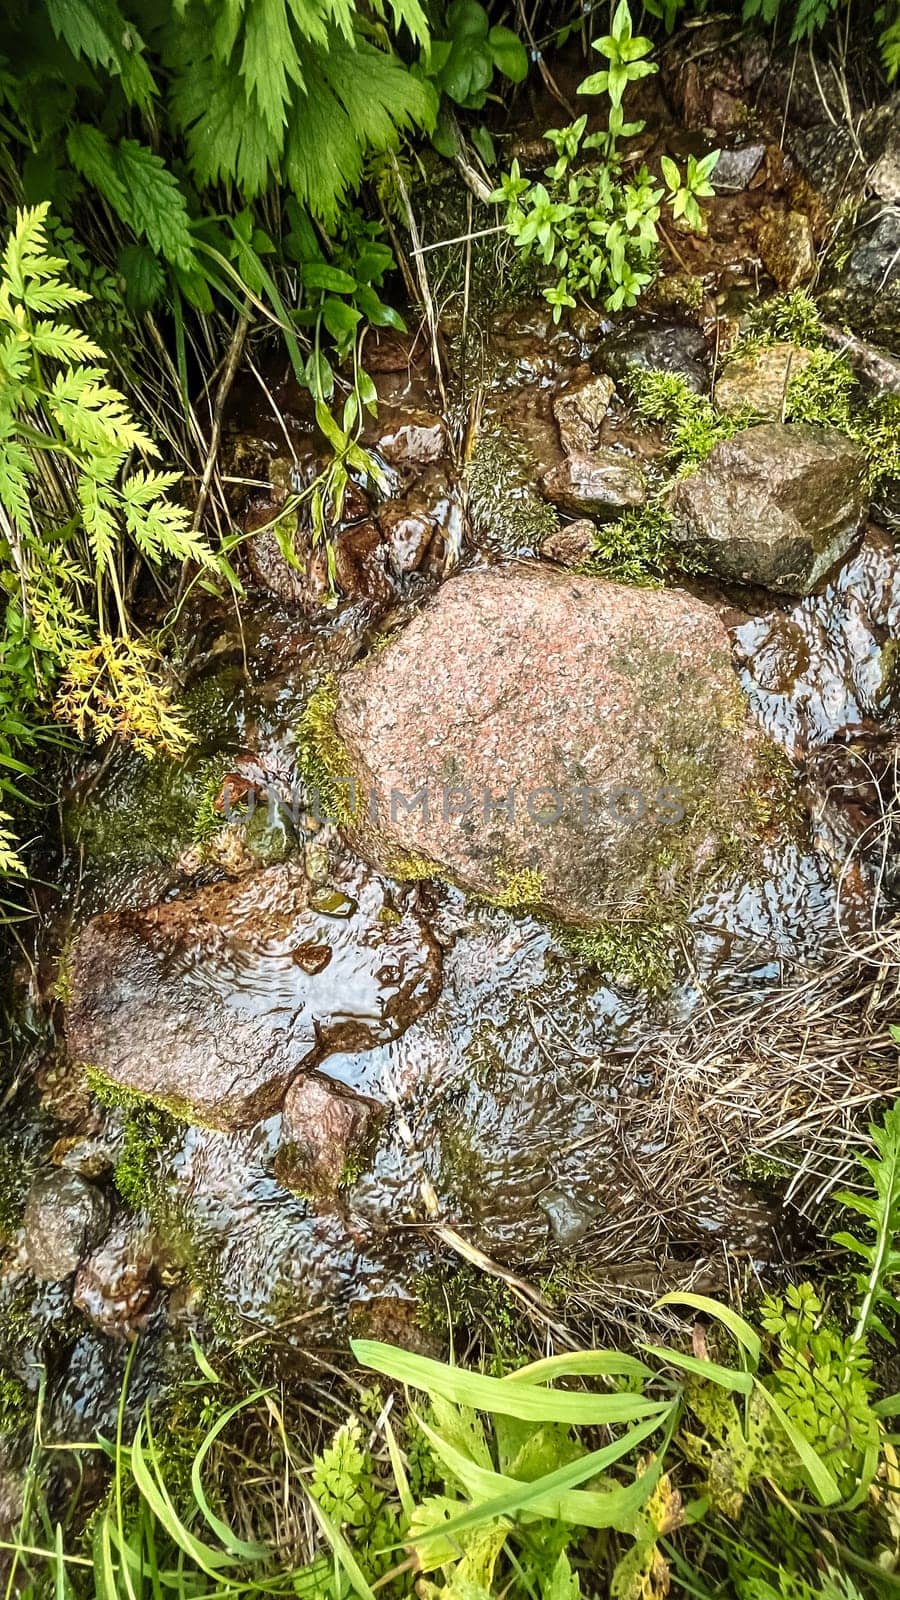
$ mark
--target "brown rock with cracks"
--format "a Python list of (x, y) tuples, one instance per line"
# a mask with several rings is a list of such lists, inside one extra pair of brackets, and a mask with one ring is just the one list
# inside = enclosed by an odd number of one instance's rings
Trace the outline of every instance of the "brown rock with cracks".
[(542, 493), (551, 503), (575, 515), (586, 514), (609, 518), (617, 516), (622, 510), (643, 504), (646, 498), (646, 485), (643, 473), (635, 463), (612, 448), (597, 449), (589, 454), (571, 454), (561, 463), (545, 473), (541, 481)]
[(366, 1148), (371, 1142), (385, 1109), (377, 1100), (359, 1095), (322, 1073), (307, 1073), (295, 1079), (285, 1099), (282, 1135), (284, 1141), (276, 1159), (276, 1177), (287, 1187), (306, 1194), (326, 1198), (351, 1182)]
[(569, 454), (589, 453), (597, 446), (602, 425), (615, 390), (614, 381), (603, 373), (565, 386), (553, 400), (553, 411), (563, 449)]
[[(72, 997), (65, 1021), (70, 1054), (96, 1067), (110, 1080), (191, 1120), (226, 1129), (248, 1126), (278, 1109), (293, 1078), (336, 1051), (358, 1051), (394, 1039), (432, 1004), (440, 988), (440, 952), (428, 929), (412, 909), (386, 918), (387, 892), (381, 880), (360, 865), (349, 867), (332, 885), (348, 914), (339, 916), (311, 908), (308, 882), (299, 864), (285, 863), (231, 882), (218, 884), (144, 910), (102, 914), (87, 924), (72, 950)], [(310, 947), (330, 950), (330, 960), (309, 960)]]
[(752, 726), (732, 667), (729, 639), (715, 609), (678, 590), (648, 590), (554, 571), (544, 564), (517, 564), (462, 573), (449, 580), (389, 646), (341, 680), (335, 721), (352, 770), (377, 799), (377, 818), (367, 842), (371, 851), (401, 866), (407, 852), (481, 896), (513, 904), (532, 903), (567, 922), (589, 926), (613, 918), (659, 915), (660, 904), (691, 899), (721, 855), (742, 839), (751, 845), (753, 808), (748, 802), (760, 736)]
[(676, 484), (671, 500), (674, 536), (701, 556), (705, 564), (723, 577), (791, 593), (808, 593), (850, 548), (866, 513), (867, 503), (865, 456), (859, 446), (837, 430), (774, 422), (748, 428), (719, 443), (698, 470)]

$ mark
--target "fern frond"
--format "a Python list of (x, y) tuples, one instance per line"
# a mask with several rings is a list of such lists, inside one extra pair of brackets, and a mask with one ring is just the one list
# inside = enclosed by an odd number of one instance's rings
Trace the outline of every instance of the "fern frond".
[(157, 457), (158, 450), (149, 436), (134, 420), (124, 396), (105, 381), (105, 374), (99, 368), (83, 367), (57, 375), (48, 391), (48, 405), (69, 443), (90, 452), (99, 451), (120, 460), (132, 449)]
[(114, 554), (120, 535), (116, 514), (117, 507), (115, 495), (107, 484), (88, 473), (84, 473), (79, 480), (78, 495), (84, 526), (95, 565), (101, 571), (111, 569)]
[(854, 1275), (859, 1300), (851, 1343), (858, 1344), (866, 1339), (869, 1330), (873, 1329), (890, 1343), (894, 1341), (879, 1312), (881, 1307), (900, 1314), (900, 1301), (889, 1286), (890, 1280), (900, 1276), (900, 1250), (896, 1247), (900, 1236), (900, 1101), (885, 1114), (882, 1125), (870, 1125), (869, 1133), (877, 1153), (872, 1157), (859, 1157), (859, 1163), (871, 1181), (871, 1194), (861, 1194), (843, 1191), (836, 1196), (837, 1201), (862, 1219), (865, 1225), (863, 1237), (845, 1230), (833, 1236), (835, 1242), (862, 1260), (866, 1268)]
[(117, 148), (117, 169), (128, 198), (125, 220), (164, 259), (185, 271), (191, 271), (197, 264), (185, 199), (176, 179), (163, 160), (148, 148), (130, 139), (122, 139)]
[(77, 305), (90, 301), (92, 297), (88, 292), (76, 286), (52, 281), (27, 284), (22, 295), (22, 302), (29, 310), (39, 314), (73, 308)]
[(31, 348), (39, 354), (70, 364), (79, 361), (101, 361), (105, 359), (104, 353), (97, 344), (84, 333), (63, 323), (44, 321), (37, 324), (30, 334)]
[(24, 447), (13, 437), (0, 438), (0, 505), (15, 522), (25, 526), (30, 518), (30, 500), (31, 490), (29, 480), (33, 469), (30, 457)]
[(0, 811), (0, 876), (24, 875), (25, 871), (24, 865), (16, 850), (14, 837), (6, 825), (11, 820), (6, 813)]
[(33, 274), (35, 261), (45, 254), (47, 245), (45, 223), (50, 204), (46, 202), (37, 206), (20, 210), (17, 214), (16, 225), (9, 238), (3, 254), (3, 274), (14, 297), (21, 299), (29, 269)]

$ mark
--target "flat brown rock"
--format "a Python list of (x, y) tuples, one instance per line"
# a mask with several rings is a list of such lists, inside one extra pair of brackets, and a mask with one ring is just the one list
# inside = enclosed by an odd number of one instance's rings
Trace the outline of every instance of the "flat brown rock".
[(311, 908), (303, 870), (290, 862), (144, 909), (96, 916), (78, 937), (72, 956), (72, 996), (65, 1021), (69, 1053), (124, 1088), (146, 1096), (183, 1115), (226, 1129), (248, 1125), (278, 1109), (293, 1078), (334, 1051), (365, 1049), (396, 1037), (435, 1000), (440, 984), (440, 951), (414, 912), (388, 914), (381, 881), (361, 867), (338, 885), (341, 915)]
[(758, 736), (748, 723), (723, 624), (714, 609), (682, 591), (634, 588), (526, 564), (467, 572), (449, 580), (390, 647), (343, 677), (338, 695), (337, 730), (365, 797), (371, 847), (393, 871), (428, 862), (470, 890), (509, 903), (530, 902), (568, 922), (584, 925), (656, 912), (676, 895), (690, 897), (726, 848), (747, 835)]

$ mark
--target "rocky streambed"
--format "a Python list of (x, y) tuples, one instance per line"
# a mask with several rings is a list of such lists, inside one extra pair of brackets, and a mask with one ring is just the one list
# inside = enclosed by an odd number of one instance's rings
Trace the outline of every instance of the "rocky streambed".
[[(557, 328), (544, 304), (448, 303), (441, 374), (424, 330), (373, 336), (366, 357), (380, 400), (362, 439), (377, 469), (350, 485), (332, 537), (338, 601), (302, 495), (328, 453), (302, 398), (284, 374), (240, 382), (232, 400), (222, 466), (242, 528), (247, 595), (239, 618), (209, 599), (189, 602), (182, 627), (184, 693), (198, 739), (184, 762), (148, 764), (115, 750), (73, 775), (63, 809), (63, 843), (35, 957), (12, 973), (18, 1006), (2, 1171), (0, 1357), (16, 1382), (34, 1385), (36, 1354), (50, 1360), (53, 1418), (94, 1427), (110, 1412), (128, 1338), (143, 1332), (136, 1394), (157, 1381), (186, 1327), (278, 1343), (297, 1357), (345, 1342), (348, 1325), (417, 1340), (428, 1299), (456, 1270), (446, 1229), (494, 1265), (542, 1284), (545, 1308), (647, 1305), (661, 1285), (717, 1283), (728, 1259), (775, 1275), (803, 1246), (803, 1227), (845, 1154), (855, 1112), (894, 1084), (896, 724), (900, 567), (894, 545), (896, 490), (852, 427), (835, 425), (829, 383), (843, 384), (852, 413), (897, 393), (896, 275), (877, 243), (898, 210), (894, 125), (875, 113), (860, 127), (869, 165), (840, 179), (855, 196), (840, 270), (825, 247), (838, 205), (822, 165), (832, 123), (773, 134), (767, 73), (746, 46), (728, 45), (705, 81), (673, 65), (651, 132), (666, 147), (715, 140), (724, 147), (706, 238), (680, 240), (648, 308), (610, 320), (584, 309)], [(674, 377), (720, 435), (701, 460), (686, 461), (667, 417), (642, 412), (635, 372)], [(728, 355), (746, 311), (818, 275), (830, 320), (770, 326)], [(835, 1008), (844, 1020), (824, 1038), (816, 1022)], [(811, 371), (826, 375), (818, 390), (791, 387)]]

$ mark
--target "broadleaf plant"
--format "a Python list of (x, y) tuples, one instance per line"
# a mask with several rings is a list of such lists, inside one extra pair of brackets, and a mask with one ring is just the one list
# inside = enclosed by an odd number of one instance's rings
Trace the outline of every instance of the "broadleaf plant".
[[(623, 97), (628, 84), (659, 70), (647, 58), (652, 48), (650, 39), (634, 35), (628, 0), (618, 0), (610, 33), (593, 43), (606, 60), (607, 66), (581, 81), (579, 93), (606, 95), (609, 105), (606, 128), (587, 134), (587, 113), (566, 126), (545, 132), (558, 157), (545, 173), (547, 184), (524, 179), (515, 159), (491, 197), (505, 207), (507, 232), (525, 256), (537, 255), (556, 280), (543, 290), (557, 323), (565, 308), (574, 308), (578, 294), (601, 300), (610, 311), (632, 306), (652, 280), (663, 200), (671, 209), (673, 220), (696, 230), (703, 226), (699, 200), (714, 193), (709, 179), (719, 155), (715, 150), (700, 160), (690, 156), (683, 174), (671, 158), (663, 158), (664, 187), (660, 187), (645, 164), (626, 178), (622, 142), (641, 132), (643, 122), (625, 122)], [(599, 154), (589, 161), (584, 160), (590, 151)]]

